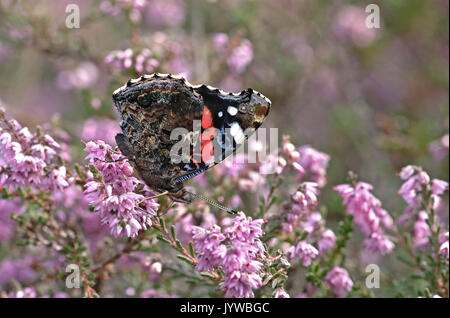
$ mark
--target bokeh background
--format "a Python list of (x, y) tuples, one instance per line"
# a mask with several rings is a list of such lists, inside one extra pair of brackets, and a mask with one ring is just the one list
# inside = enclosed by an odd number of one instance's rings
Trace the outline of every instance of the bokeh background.
[[(448, 180), (449, 80), (449, 2), (445, 0), (324, 1), (300, 0), (253, 0), (202, 1), (198, 0), (96, 1), (14, 1), (0, 0), (0, 100), (9, 115), (28, 127), (52, 123), (61, 128), (60, 135), (72, 146), (70, 155), (75, 159), (83, 157), (81, 140), (100, 138), (112, 143), (119, 126), (112, 104), (111, 93), (131, 77), (155, 71), (181, 73), (193, 84), (206, 83), (232, 92), (251, 87), (262, 92), (272, 100), (273, 109), (264, 126), (279, 128), (279, 135), (288, 134), (295, 145), (307, 144), (330, 155), (327, 184), (320, 199), (327, 204), (331, 224), (338, 221), (343, 211), (338, 195), (330, 188), (334, 185), (346, 182), (347, 170), (353, 170), (363, 180), (374, 185), (376, 195), (383, 201), (383, 205), (395, 218), (404, 210), (404, 204), (396, 193), (402, 181), (395, 174), (406, 164), (420, 165), (434, 177)], [(370, 2), (380, 6), (381, 28), (367, 29), (365, 8)], [(66, 6), (71, 3), (79, 5), (81, 17), (80, 29), (66, 28)], [(3, 247), (0, 260), (8, 253)]]

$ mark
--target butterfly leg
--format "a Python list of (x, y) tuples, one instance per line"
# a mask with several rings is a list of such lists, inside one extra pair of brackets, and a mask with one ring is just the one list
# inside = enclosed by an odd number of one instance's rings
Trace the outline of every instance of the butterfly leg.
[(143, 203), (145, 201), (149, 200), (162, 196), (169, 194), (169, 191), (165, 191), (163, 192), (153, 196), (147, 197), (140, 201), (138, 201), (138, 204)]
[(129, 159), (125, 157), (122, 157), (124, 158), (120, 158), (115, 160), (103, 160), (98, 158), (94, 158), (95, 161), (98, 161), (108, 163), (118, 162)]

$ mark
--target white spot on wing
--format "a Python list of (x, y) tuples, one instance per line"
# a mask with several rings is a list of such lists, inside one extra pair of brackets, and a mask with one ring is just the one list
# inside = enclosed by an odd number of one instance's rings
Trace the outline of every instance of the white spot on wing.
[(218, 115), (220, 119), (223, 115), (223, 113), (221, 110), (218, 114)]
[(227, 111), (231, 116), (235, 116), (237, 114), (238, 110), (237, 108), (232, 106), (228, 106)]
[(240, 123), (234, 122), (231, 125), (230, 129), (230, 133), (233, 137), (235, 141), (237, 144), (241, 144), (245, 139), (245, 136), (243, 131), (239, 124)]

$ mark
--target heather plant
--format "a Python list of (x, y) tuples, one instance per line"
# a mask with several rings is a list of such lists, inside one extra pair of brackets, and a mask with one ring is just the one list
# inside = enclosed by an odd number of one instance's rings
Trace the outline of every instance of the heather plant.
[[(448, 128), (448, 90), (448, 45), (448, 30), (441, 27), (448, 18), (441, 9), (449, 3), (434, 2), (410, 9), (416, 14), (404, 15), (406, 3), (382, 7), (383, 29), (366, 28), (364, 4), (341, 2), (319, 4), (285, 1), (249, 1), (110, 0), (104, 1), (74, 1), (82, 11), (79, 30), (65, 27), (65, 5), (58, 4), (52, 12), (46, 3), (5, 1), (0, 3), (0, 236), (0, 297), (229, 297), (238, 298), (261, 297), (449, 297)], [(273, 105), (264, 127), (277, 128), (280, 138), (278, 151), (269, 150), (263, 137), (250, 141), (244, 146), (267, 154), (253, 163), (245, 153), (238, 153), (185, 183), (188, 189), (239, 212), (231, 215), (201, 200), (181, 204), (149, 188), (113, 139), (121, 127), (110, 94), (129, 79), (155, 72), (180, 74), (193, 83), (211, 83), (225, 90), (238, 91), (252, 85), (271, 98)], [(417, 24), (429, 31), (413, 38), (407, 34)]]

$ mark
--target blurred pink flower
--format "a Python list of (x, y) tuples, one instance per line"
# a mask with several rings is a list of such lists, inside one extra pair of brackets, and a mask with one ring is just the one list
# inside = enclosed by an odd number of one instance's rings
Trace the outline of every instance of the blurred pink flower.
[[(404, 181), (397, 193), (403, 198), (407, 205), (403, 215), (399, 219), (399, 224), (404, 224), (406, 220), (412, 217), (413, 215), (421, 210), (421, 206), (425, 199), (424, 196), (428, 191), (433, 204), (432, 208), (438, 211), (442, 206), (442, 200), (441, 196), (447, 191), (449, 190), (449, 184), (445, 181), (437, 179), (431, 179), (428, 174), (419, 167), (418, 166), (408, 165), (403, 168), (398, 175), (404, 180)], [(419, 221), (418, 226), (424, 221)]]
[[(296, 192), (292, 195), (290, 204), (286, 206), (287, 211), (286, 212), (285, 219), (282, 225), (283, 232), (291, 233), (294, 227), (300, 227), (304, 228), (308, 227), (307, 221), (309, 214), (313, 212), (313, 210), (317, 203), (317, 199), (318, 193), (317, 184), (312, 182), (303, 182), (298, 188)], [(299, 226), (299, 223), (302, 219), (302, 222)]]
[(67, 71), (62, 71), (58, 76), (57, 82), (60, 88), (64, 90), (75, 89), (83, 89), (88, 88), (93, 85), (97, 81), (99, 74), (98, 68), (94, 63), (90, 62), (82, 62), (78, 67), (73, 70)]
[(124, 51), (118, 50), (110, 52), (104, 59), (105, 64), (122, 71), (132, 68), (134, 68), (135, 72), (139, 74), (142, 73), (153, 73), (158, 66), (159, 68), (160, 62), (153, 57), (153, 52), (147, 48), (143, 49), (140, 53), (136, 54), (130, 47)]
[(337, 297), (346, 297), (347, 293), (351, 291), (353, 287), (353, 282), (350, 277), (347, 271), (343, 268), (334, 265), (333, 269), (328, 272), (324, 279), (325, 282), (328, 286), (331, 292)]
[(224, 56), (227, 54), (227, 47), (228, 41), (229, 39), (227, 34), (223, 33), (217, 33), (213, 35), (213, 43), (215, 48), (218, 53)]
[(336, 239), (336, 237), (333, 231), (329, 229), (327, 229), (322, 233), (322, 237), (321, 238), (318, 242), (317, 244), (319, 252), (322, 254), (331, 250), (333, 247), (335, 243)]
[(177, 25), (181, 24), (184, 20), (185, 16), (185, 5), (182, 1), (176, 0), (149, 0), (146, 12), (146, 19), (147, 23), (154, 26), (169, 25)]
[(327, 181), (326, 176), (327, 172), (326, 171), (330, 157), (329, 155), (319, 151), (307, 145), (298, 148), (298, 152), (300, 153), (300, 157), (298, 163), (303, 167), (304, 171), (303, 173), (299, 171), (299, 178), (302, 179), (305, 175), (309, 175), (309, 180), (317, 183), (319, 187), (324, 187)]
[(446, 158), (446, 157), (449, 153), (449, 134), (446, 134), (438, 140), (436, 140), (430, 143), (428, 149), (430, 153), (435, 160), (440, 162), (441, 161)]
[(334, 20), (332, 28), (333, 30), (339, 37), (344, 38), (351, 40), (354, 44), (361, 47), (365, 47), (370, 45), (374, 41), (377, 36), (377, 28), (367, 28), (366, 23), (367, 13), (362, 9), (358, 7), (354, 6), (345, 6), (338, 11)]
[(131, 67), (133, 63), (133, 49), (129, 48), (123, 51), (121, 50), (111, 51), (105, 58), (104, 60), (105, 64), (113, 67), (121, 71), (125, 70)]
[(449, 258), (449, 241), (445, 241), (447, 242), (442, 243), (439, 249), (439, 255), (443, 256), (444, 257), (448, 260)]
[(8, 297), (13, 298), (36, 298), (37, 296), (36, 292), (34, 288), (35, 287), (28, 287), (21, 289), (16, 292), (13, 292), (8, 295)]
[(24, 211), (25, 207), (20, 202), (19, 197), (14, 199), (0, 199), (0, 241), (7, 241), (12, 237), (14, 233), (15, 223), (11, 218), (11, 213), (15, 213), (19, 215)]
[(115, 138), (116, 134), (120, 132), (120, 128), (116, 121), (111, 119), (105, 118), (88, 118), (84, 123), (81, 133), (81, 138), (84, 140), (103, 140), (107, 143), (115, 143)]
[(99, 10), (108, 15), (116, 18), (121, 17), (124, 12), (128, 13), (129, 19), (135, 23), (139, 23), (142, 19), (142, 12), (144, 8), (145, 8), (147, 4), (147, 0), (105, 0), (100, 3)]
[(16, 281), (23, 284), (27, 284), (31, 283), (38, 278), (38, 274), (33, 268), (33, 263), (37, 260), (33, 257), (29, 255), (22, 259), (4, 259), (0, 265), (0, 287), (2, 287), (6, 284)]
[(424, 211), (420, 211), (418, 215), (418, 217), (414, 225), (414, 233), (413, 242), (414, 248), (423, 250), (429, 246), (429, 238), (431, 234), (431, 230), (427, 223), (428, 218), (428, 214)]
[(274, 295), (274, 298), (290, 298), (289, 294), (283, 289), (281, 287), (279, 290), (278, 288)]
[(251, 42), (247, 39), (234, 39), (230, 41), (228, 37), (225, 33), (216, 33), (213, 37), (213, 43), (216, 50), (222, 58), (226, 59), (226, 62), (231, 72), (237, 74), (241, 74), (251, 62), (253, 59), (253, 46)]
[(152, 57), (153, 53), (148, 49), (144, 49), (136, 56), (135, 61), (135, 69), (137, 73), (142, 73), (144, 72), (148, 73), (152, 73), (159, 65), (159, 61), (155, 59)]
[(227, 63), (231, 71), (239, 74), (243, 72), (247, 66), (253, 59), (253, 48), (252, 44), (249, 40), (245, 39), (232, 51), (227, 60)]
[(290, 247), (286, 250), (286, 254), (291, 258), (289, 259), (293, 259), (298, 256), (301, 259), (304, 266), (310, 266), (312, 261), (312, 259), (316, 258), (319, 254), (319, 252), (315, 247), (308, 243), (304, 241), (300, 241), (296, 246), (292, 246)]

